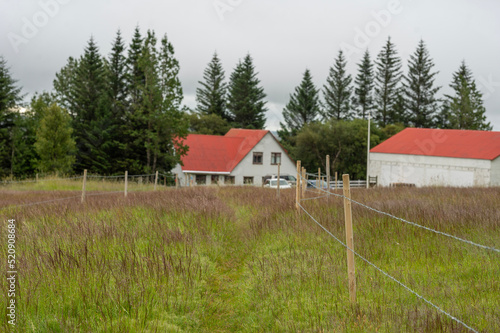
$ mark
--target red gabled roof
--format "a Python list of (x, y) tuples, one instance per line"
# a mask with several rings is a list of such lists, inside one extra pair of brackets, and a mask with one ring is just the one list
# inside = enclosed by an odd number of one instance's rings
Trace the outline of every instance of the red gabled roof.
[(183, 143), (189, 147), (188, 153), (181, 158), (183, 163), (182, 170), (184, 171), (230, 173), (251, 150), (269, 131), (265, 130), (255, 130), (232, 129), (224, 136), (189, 134)]
[(402, 154), (415, 155), (435, 156), (477, 159), (493, 160), (500, 156), (500, 132), (465, 130), (451, 130), (435, 129), (413, 128), (407, 128), (370, 150), (370, 152), (377, 153)]
[(250, 151), (262, 138), (270, 131), (264, 130), (260, 130), (238, 129), (231, 129), (226, 133), (225, 137), (230, 138), (243, 138), (244, 140), (240, 146), (238, 147), (238, 151), (234, 158), (234, 164), (231, 169), (232, 170)]

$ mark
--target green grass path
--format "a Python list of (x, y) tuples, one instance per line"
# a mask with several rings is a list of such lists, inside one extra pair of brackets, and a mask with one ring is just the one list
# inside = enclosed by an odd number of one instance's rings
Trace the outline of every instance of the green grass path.
[[(251, 306), (249, 298), (247, 295), (248, 288), (245, 282), (245, 274), (247, 258), (251, 252), (253, 247), (250, 241), (244, 237), (251, 211), (240, 206), (233, 204), (232, 206), (235, 212), (235, 219), (226, 223), (221, 230), (223, 241), (221, 250), (215, 259), (215, 271), (209, 277), (207, 281), (207, 288), (206, 292), (209, 296), (207, 301), (206, 308), (207, 315), (202, 318), (202, 327), (211, 332), (232, 332), (244, 330), (246, 314), (246, 309)], [(243, 247), (246, 251), (241, 251)]]

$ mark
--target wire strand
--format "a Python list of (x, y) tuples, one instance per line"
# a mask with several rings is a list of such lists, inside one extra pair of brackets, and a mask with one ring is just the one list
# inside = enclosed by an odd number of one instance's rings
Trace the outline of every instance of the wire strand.
[(328, 191), (320, 188), (313, 185), (313, 187), (321, 191), (337, 197), (343, 198), (348, 200), (358, 205), (380, 214), (385, 215), (392, 218), (408, 224), (437, 234), (451, 238), (464, 243), (488, 250), (494, 251), (495, 252), (500, 253), (500, 249), (484, 245), (477, 243), (443, 232), (424, 226), (414, 222), (412, 222), (385, 212), (381, 211), (350, 198), (348, 198), (343, 195)]
[[(68, 197), (49, 200), (37, 202), (18, 205), (1, 207), (0, 209), (10, 209), (24, 207), (32, 206), (41, 204), (45, 204), (55, 202), (68, 200), (77, 198), (81, 198), (81, 195), (80, 193), (80, 195)], [(114, 192), (94, 193), (87, 193), (86, 191), (85, 197), (92, 197), (96, 196), (112, 194), (123, 193), (123, 191), (112, 191)]]
[(435, 304), (425, 298), (421, 295), (414, 291), (404, 284), (386, 272), (381, 269), (373, 263), (367, 259), (362, 256), (354, 250), (349, 247), (343, 242), (328, 230), (320, 223), (299, 203), (299, 207), (318, 225), (345, 248), (350, 251), (358, 257), (381, 273), (395, 282), (411, 293), (419, 298), (439, 311), (447, 316), (451, 319), (462, 325), (468, 329), (476, 333), (480, 333), (479, 332), (444, 310)]

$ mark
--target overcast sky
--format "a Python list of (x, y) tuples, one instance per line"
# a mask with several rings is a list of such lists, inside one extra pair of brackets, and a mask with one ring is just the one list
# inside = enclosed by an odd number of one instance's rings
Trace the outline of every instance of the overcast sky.
[(406, 73), (408, 56), (413, 53), (420, 39), (424, 40), (439, 72), (435, 82), (442, 87), (438, 95), (450, 93), (449, 86), (453, 73), (457, 70), (462, 60), (466, 61), (484, 95), (487, 116), (496, 131), (500, 131), (500, 1), (496, 0), (370, 0), (310, 0), (167, 0), (163, 1), (101, 0), (0, 0), (0, 54), (5, 57), (13, 75), (29, 98), (36, 91), (51, 90), (54, 77), (70, 56), (79, 57), (92, 34), (103, 55), (108, 55), (117, 30), (121, 30), (126, 43), (130, 42), (134, 29), (138, 24), (143, 34), (150, 28), (159, 36), (167, 34), (175, 49), (181, 68), (180, 76), (184, 91), (184, 104), (195, 107), (195, 92), (204, 70), (215, 50), (219, 54), (228, 78), (238, 61), (249, 52), (252, 56), (268, 101), (267, 129), (278, 129), (282, 110), (294, 89), (300, 82), (306, 68), (310, 69), (317, 87), (322, 87), (340, 47), (346, 52), (349, 72), (355, 77), (358, 63), (365, 49), (369, 50), (374, 59), (390, 35), (403, 61), (403, 68)]

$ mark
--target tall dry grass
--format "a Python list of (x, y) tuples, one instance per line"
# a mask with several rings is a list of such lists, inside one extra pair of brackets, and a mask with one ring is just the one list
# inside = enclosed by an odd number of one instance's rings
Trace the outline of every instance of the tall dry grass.
[[(0, 213), (2, 220), (14, 218), (18, 221), (18, 247), (20, 282), (19, 332), (260, 332), (318, 331), (351, 332), (467, 332), (462, 327), (403, 289), (360, 260), (356, 260), (358, 299), (357, 305), (350, 304), (347, 288), (346, 250), (303, 214), (298, 216), (294, 210), (294, 191), (282, 191), (280, 199), (268, 188), (202, 188), (130, 193), (126, 199), (120, 194), (89, 196), (82, 205), (79, 198), (13, 209), (8, 206), (79, 195), (78, 191), (36, 192), (9, 190), (0, 192)], [(355, 248), (361, 255), (458, 318), (483, 332), (500, 332), (500, 255), (417, 228), (353, 205)], [(396, 188), (390, 189), (352, 190), (353, 198), (375, 208), (426, 226), (496, 248), (500, 248), (500, 189)], [(343, 203), (341, 199), (331, 198), (303, 202), (304, 207), (335, 235), (344, 241)], [(6, 299), (6, 281), (2, 279), (1, 296)], [(6, 242), (0, 242), (0, 252), (6, 254)], [(3, 227), (0, 237), (6, 240), (6, 231)]]

